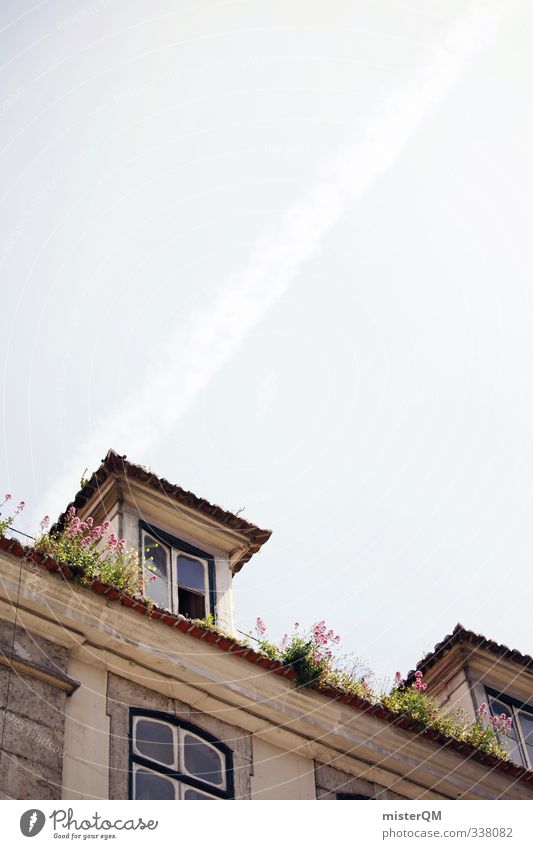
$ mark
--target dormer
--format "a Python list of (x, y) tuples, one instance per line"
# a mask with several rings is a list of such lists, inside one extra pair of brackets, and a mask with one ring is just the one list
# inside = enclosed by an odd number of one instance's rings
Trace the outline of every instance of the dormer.
[[(443, 707), (464, 709), (472, 721), (483, 704), (493, 717), (504, 713), (512, 719), (511, 738), (501, 738), (509, 753), (510, 759), (519, 765), (533, 768), (533, 658), (467, 629), (459, 623), (453, 631), (417, 664), (416, 670), (422, 672), (429, 696), (434, 696)], [(414, 681), (415, 670), (408, 674), (408, 681)]]
[[(203, 618), (211, 614), (218, 625), (228, 632), (234, 632), (232, 578), (269, 538), (271, 533), (159, 477), (145, 467), (131, 463), (111, 449), (96, 472), (85, 482), (72, 503), (81, 519), (93, 516), (96, 525), (108, 519), (117, 538), (124, 538), (127, 546), (139, 549), (145, 563), (151, 562), (151, 570), (146, 572), (145, 593), (158, 606), (191, 618)], [(60, 525), (64, 522), (66, 513), (59, 518)]]

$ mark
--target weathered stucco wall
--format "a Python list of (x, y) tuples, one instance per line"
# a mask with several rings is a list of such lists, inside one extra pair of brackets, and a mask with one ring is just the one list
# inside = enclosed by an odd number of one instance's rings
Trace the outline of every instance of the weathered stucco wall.
[[(22, 673), (12, 668), (0, 667), (0, 737), (2, 744), (0, 755), (0, 798), (31, 799), (61, 799), (62, 761), (64, 749), (64, 725), (66, 693), (55, 686)], [(9, 658), (13, 647), (13, 655), (56, 673), (67, 673), (67, 650), (19, 626), (15, 629), (15, 638), (13, 646), (13, 624), (0, 619), (0, 652)]]
[(167, 697), (150, 689), (110, 673), (108, 677), (107, 704), (107, 712), (110, 718), (109, 799), (128, 799), (129, 749), (129, 711), (130, 707), (162, 711), (190, 723), (211, 734), (230, 748), (233, 754), (234, 786), (236, 799), (250, 799), (250, 776), (253, 770), (251, 734), (222, 720), (197, 711), (179, 700)]

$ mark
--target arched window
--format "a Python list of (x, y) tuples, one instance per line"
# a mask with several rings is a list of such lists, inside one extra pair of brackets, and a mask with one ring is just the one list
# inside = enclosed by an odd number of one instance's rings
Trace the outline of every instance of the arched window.
[(228, 747), (206, 732), (169, 714), (132, 708), (130, 714), (130, 799), (201, 800), (234, 798), (232, 754)]

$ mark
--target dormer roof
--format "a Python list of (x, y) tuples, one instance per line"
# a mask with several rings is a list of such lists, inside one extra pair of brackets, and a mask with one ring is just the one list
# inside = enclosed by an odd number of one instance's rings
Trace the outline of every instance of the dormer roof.
[(127, 487), (128, 481), (139, 483), (185, 507), (196, 511), (208, 517), (210, 521), (241, 535), (246, 539), (247, 546), (241, 557), (233, 566), (233, 572), (237, 572), (258, 551), (271, 535), (271, 530), (262, 529), (243, 518), (232, 513), (157, 475), (145, 467), (129, 462), (125, 455), (121, 455), (110, 448), (100, 466), (83, 485), (72, 501), (58, 519), (57, 527), (61, 528), (65, 522), (67, 510), (73, 505), (79, 512), (91, 501), (97, 500), (103, 487), (110, 478), (121, 479)]
[[(499, 659), (506, 660), (524, 667), (528, 672), (533, 672), (533, 658), (529, 655), (524, 654), (517, 650), (489, 639), (482, 635), (465, 628), (462, 624), (458, 623), (451, 634), (447, 635), (443, 640), (435, 645), (434, 649), (423, 657), (416, 665), (416, 671), (422, 671), (424, 674), (438, 663), (457, 646), (463, 646), (468, 649), (470, 655), (476, 650), (480, 650), (495, 656)], [(407, 677), (408, 682), (414, 678), (415, 670), (411, 670)]]

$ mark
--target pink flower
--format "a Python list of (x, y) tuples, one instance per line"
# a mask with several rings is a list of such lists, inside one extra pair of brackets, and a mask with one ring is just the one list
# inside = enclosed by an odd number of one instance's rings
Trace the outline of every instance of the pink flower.
[(50, 521), (50, 517), (46, 514), (41, 521), (40, 526), (43, 530), (49, 525)]
[(398, 670), (395, 674), (396, 685), (400, 685), (403, 681), (401, 673)]
[(149, 582), (153, 582), (157, 580), (157, 575), (153, 574), (149, 579)]
[(88, 527), (92, 527), (94, 521), (92, 517), (88, 517), (86, 520), (87, 525)]
[(72, 506), (68, 509), (67, 514), (67, 516), (71, 518), (75, 516), (76, 512), (76, 508), (73, 506)]
[(422, 682), (423, 674), (420, 670), (415, 673), (415, 681), (412, 688), (420, 692), (424, 692), (427, 688), (427, 684)]
[(110, 522), (107, 520), (105, 520), (102, 524), (102, 528), (105, 530), (103, 531), (107, 531), (110, 526)]
[(487, 705), (484, 701), (479, 707), (477, 711), (476, 710), (476, 715), (481, 718), (484, 717), (488, 716), (488, 709)]
[(264, 621), (261, 617), (257, 617), (256, 622), (256, 629), (257, 633), (261, 638), (265, 634), (267, 630), (266, 625)]
[(4, 500), (7, 501), (11, 500), (12, 496), (11, 493), (6, 493), (4, 496)]
[(17, 510), (20, 511), (24, 510), (25, 506), (26, 506), (24, 501), (20, 501), (17, 507)]

